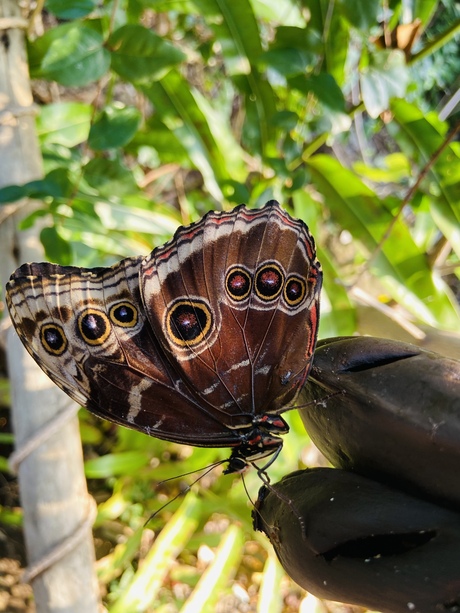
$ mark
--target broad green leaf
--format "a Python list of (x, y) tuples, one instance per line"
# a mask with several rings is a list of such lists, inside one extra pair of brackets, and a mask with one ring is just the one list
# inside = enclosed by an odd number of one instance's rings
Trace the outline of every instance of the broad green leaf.
[(303, 28), (291, 26), (281, 26), (277, 28), (274, 41), (270, 45), (270, 49), (260, 56), (260, 65), (267, 65), (281, 74), (286, 77), (301, 75), (305, 77), (305, 73), (315, 67), (320, 53), (322, 49), (322, 44), (321, 40), (316, 32), (310, 28)]
[(164, 123), (176, 136), (188, 153), (191, 160), (195, 166), (202, 174), (208, 190), (213, 197), (221, 203), (223, 195), (219, 183), (234, 178), (243, 177), (244, 169), (241, 158), (242, 152), (224, 122), (197, 91), (190, 88), (181, 75), (177, 71), (172, 71), (159, 81), (143, 88), (144, 92), (154, 105), (158, 115)]
[(192, 166), (187, 151), (182, 143), (171, 129), (167, 127), (163, 121), (156, 114), (149, 118), (145, 124), (136, 134), (133, 140), (130, 144), (130, 148), (135, 147), (137, 151), (140, 163), (146, 163), (147, 166), (156, 167), (161, 164), (169, 164), (189, 168)]
[(380, 50), (367, 56), (367, 62), (362, 62), (360, 73), (360, 81), (362, 98), (367, 111), (371, 117), (376, 118), (384, 111), (389, 109), (390, 99), (394, 97), (401, 98), (405, 96), (407, 85), (409, 81), (409, 75), (404, 54), (401, 50)]
[(90, 459), (85, 462), (85, 473), (88, 478), (106, 478), (118, 475), (135, 475), (139, 470), (148, 466), (150, 460), (149, 455), (143, 452), (133, 451), (124, 452), (107, 454), (94, 459)]
[(96, 8), (98, 3), (97, 0), (73, 0), (70, 4), (68, 0), (46, 0), (45, 4), (45, 8), (60, 19), (67, 20), (77, 19), (85, 16), (92, 12)]
[(54, 227), (44, 227), (40, 233), (40, 238), (45, 250), (46, 258), (50, 261), (63, 265), (67, 265), (71, 264), (72, 252), (68, 241), (61, 237), (56, 228)]
[(255, 66), (262, 51), (259, 29), (250, 0), (238, 0), (230, 2), (223, 0), (193, 0), (197, 7), (214, 33), (222, 48), (222, 53), (226, 61), (227, 71), (231, 75), (251, 73), (251, 66)]
[(110, 54), (104, 47), (103, 37), (96, 31), (77, 21), (48, 30), (45, 34), (30, 44), (29, 49), (29, 57), (31, 76), (35, 78), (42, 78), (56, 81), (66, 86), (78, 87), (86, 85), (99, 79), (108, 70), (110, 63)]
[(359, 160), (353, 165), (353, 169), (359, 174), (375, 182), (397, 183), (410, 177), (411, 170), (408, 158), (402, 153), (393, 153), (386, 156), (381, 160), (376, 160), (377, 166), (369, 166)]
[(276, 155), (273, 143), (274, 135), (271, 119), (275, 111), (275, 95), (270, 85), (264, 76), (259, 73), (257, 66), (263, 50), (259, 28), (251, 4), (250, 0), (241, 0), (230, 2), (219, 0), (193, 0), (203, 16), (204, 14), (207, 23), (214, 33), (224, 58), (227, 72), (232, 76), (235, 84), (247, 97), (245, 106), (247, 111), (244, 129), (244, 137), (253, 144), (256, 151), (262, 155)]
[(342, 13), (346, 18), (351, 26), (365, 32), (367, 37), (369, 34), (369, 30), (378, 24), (378, 15), (381, 9), (381, 0), (339, 0), (339, 4)]
[(449, 240), (456, 253), (460, 258), (460, 152), (457, 143), (452, 143), (438, 154), (445, 141), (446, 124), (440, 123), (437, 118), (428, 115), (414, 105), (403, 100), (394, 100), (391, 107), (395, 120), (400, 127), (399, 131), (392, 130), (393, 135), (404, 148), (406, 141), (410, 146), (412, 155), (423, 165), (430, 161), (436, 155), (434, 163), (430, 165), (429, 175), (432, 180), (432, 186), (429, 191), (431, 213), (437, 225)]
[(312, 68), (315, 57), (313, 54), (301, 49), (290, 48), (284, 49), (273, 49), (268, 51), (261, 56), (261, 63), (275, 70), (285, 77), (291, 77), (297, 75), (303, 75)]
[(354, 334), (356, 330), (356, 309), (349, 297), (347, 289), (341, 278), (341, 274), (332, 260), (327, 250), (323, 248), (318, 239), (317, 233), (319, 234), (320, 230), (318, 222), (318, 208), (307, 190), (299, 190), (293, 194), (293, 198), (295, 216), (305, 220), (316, 241), (317, 255), (323, 270), (323, 286), (321, 296), (321, 312), (319, 330), (319, 338)]
[(288, 26), (306, 27), (305, 18), (300, 7), (295, 0), (283, 0), (281, 3), (280, 0), (251, 0), (252, 7), (257, 18), (271, 22)]
[[(392, 297), (401, 304), (418, 319), (434, 326), (438, 326), (444, 329), (458, 329), (460, 322), (460, 314), (447, 287), (436, 277), (428, 266), (426, 258), (414, 242), (407, 227), (401, 220), (397, 220), (388, 239), (371, 264), (371, 268)], [(350, 171), (345, 169), (334, 159), (326, 155), (316, 155), (308, 161), (314, 183), (328, 205), (334, 220), (351, 233), (363, 248), (363, 254), (367, 257), (375, 252), (392, 219), (383, 202)]]
[(26, 197), (29, 195), (29, 190), (27, 184), (22, 185), (9, 185), (4, 187), (0, 189), (0, 205), (3, 204), (11, 203)]
[(142, 8), (149, 7), (153, 9), (158, 13), (172, 11), (176, 11), (179, 13), (184, 15), (198, 13), (198, 12), (192, 0), (137, 0)]
[(131, 171), (117, 160), (111, 160), (104, 158), (94, 158), (87, 163), (83, 170), (83, 175), (86, 182), (100, 194), (109, 198), (112, 196), (119, 198), (128, 193), (132, 193), (138, 190), (132, 171)]
[(321, 105), (324, 116), (331, 123), (327, 130), (334, 134), (350, 129), (351, 124), (351, 118), (345, 111), (345, 100), (342, 91), (331, 74), (321, 73), (317, 75), (309, 75), (307, 78), (298, 76), (293, 78), (288, 81), (290, 87), (294, 88), (304, 93), (312, 93)]
[(42, 144), (56, 143), (69, 147), (73, 147), (85, 141), (88, 137), (92, 113), (92, 108), (90, 105), (78, 102), (63, 102), (42, 106), (37, 121), (37, 133)]
[(131, 141), (137, 131), (141, 121), (141, 113), (136, 107), (130, 107), (112, 106), (103, 110), (91, 127), (88, 139), (88, 143), (91, 148), (95, 150), (103, 150), (122, 147)]
[(99, 200), (95, 205), (95, 210), (106, 229), (121, 229), (128, 231), (147, 233), (155, 235), (170, 236), (174, 233), (178, 225), (178, 221), (175, 217), (162, 214), (154, 210), (146, 210), (137, 208), (127, 202), (124, 198), (122, 204), (104, 202)]
[(242, 133), (242, 141), (248, 150), (263, 157), (274, 157), (279, 155), (276, 145), (276, 132), (273, 120), (277, 112), (276, 104), (277, 100), (274, 90), (269, 82), (258, 74), (256, 79), (253, 72), (249, 75), (239, 75), (234, 77), (234, 81), (240, 92), (245, 95), (245, 121)]
[(356, 309), (350, 298), (346, 287), (341, 278), (341, 273), (331, 258), (328, 251), (317, 245), (317, 255), (322, 267), (324, 280), (323, 285), (321, 303), (321, 311), (318, 335), (322, 338), (351, 335), (355, 333), (357, 329), (357, 318)]
[(185, 55), (172, 44), (145, 27), (135, 24), (127, 24), (114, 31), (107, 42), (107, 46), (111, 52), (113, 69), (123, 78), (130, 82), (140, 82), (156, 80), (164, 76), (172, 67), (185, 59)]
[(331, 0), (303, 0), (302, 4), (306, 6), (310, 11), (310, 20), (306, 29), (311, 28), (317, 32), (321, 39), (323, 45), (321, 52), (324, 61), (321, 66), (321, 70), (326, 73), (330, 73), (340, 87), (344, 82), (345, 68), (345, 64), (347, 57), (350, 37), (349, 26), (347, 22), (341, 14), (341, 8), (338, 2), (331, 3)]

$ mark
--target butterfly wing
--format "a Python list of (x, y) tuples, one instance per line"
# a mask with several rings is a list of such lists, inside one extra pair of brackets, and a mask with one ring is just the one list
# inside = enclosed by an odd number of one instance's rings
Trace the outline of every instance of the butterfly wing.
[(295, 397), (309, 370), (316, 340), (319, 311), (319, 296), (322, 278), (313, 239), (304, 223), (293, 219), (273, 201), (260, 210), (249, 210), (243, 205), (228, 213), (209, 213), (200, 221), (187, 228), (181, 228), (170, 242), (152, 252), (141, 264), (141, 292), (147, 317), (165, 353), (182, 379), (194, 387), (203, 405), (231, 428), (246, 427), (254, 416), (282, 411)]
[(7, 286), (8, 307), (15, 327), (24, 345), (35, 360), (54, 382), (77, 402), (102, 417), (160, 438), (194, 445), (225, 446), (236, 445), (240, 439), (212, 414), (206, 415), (206, 408), (201, 407), (193, 393), (171, 368), (143, 312), (139, 290), (139, 273), (141, 258), (127, 258), (111, 268), (84, 269), (73, 267), (64, 267), (46, 263), (22, 265), (12, 276)]

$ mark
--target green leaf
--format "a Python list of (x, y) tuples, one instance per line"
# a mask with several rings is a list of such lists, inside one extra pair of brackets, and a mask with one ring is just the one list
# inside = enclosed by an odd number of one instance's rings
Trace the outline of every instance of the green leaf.
[(29, 192), (27, 185), (11, 185), (0, 188), (0, 204), (5, 204), (14, 202), (28, 196)]
[(309, 75), (307, 78), (298, 76), (288, 80), (289, 86), (304, 93), (312, 93), (321, 105), (324, 117), (330, 121), (330, 126), (328, 130), (335, 134), (349, 129), (351, 125), (351, 118), (345, 111), (345, 99), (342, 91), (331, 74), (321, 73), (317, 75)]
[(194, 0), (194, 3), (205, 18), (208, 25), (214, 32), (216, 39), (220, 42), (228, 73), (231, 75), (251, 73), (251, 66), (255, 66), (262, 51), (259, 29), (250, 0), (240, 0), (231, 2), (219, 0)]
[(88, 139), (88, 143), (91, 148), (95, 150), (103, 150), (122, 147), (132, 140), (137, 131), (141, 121), (141, 113), (136, 107), (128, 107), (112, 106), (103, 110), (91, 127)]
[(45, 227), (40, 233), (40, 238), (45, 250), (46, 258), (50, 261), (63, 265), (67, 265), (71, 264), (72, 252), (70, 245), (66, 240), (62, 238), (55, 227)]
[(215, 611), (218, 597), (234, 577), (235, 568), (239, 567), (243, 555), (244, 535), (242, 528), (234, 524), (229, 527), (224, 534), (217, 550), (214, 558), (201, 576), (196, 587), (181, 610), (181, 613), (191, 613), (211, 611)]
[(381, 0), (342, 0), (340, 3), (342, 13), (346, 18), (351, 26), (365, 32), (367, 37), (369, 34), (368, 30), (378, 24), (378, 14), (381, 9)]
[(96, 158), (89, 161), (83, 169), (83, 176), (88, 185), (98, 191), (100, 195), (109, 198), (114, 196), (118, 198), (124, 195), (138, 191), (137, 185), (131, 171), (117, 160), (111, 160), (103, 158)]
[(125, 25), (114, 31), (107, 42), (107, 46), (111, 52), (113, 69), (122, 77), (130, 82), (137, 82), (157, 80), (164, 76), (172, 67), (185, 59), (185, 55), (173, 45), (143, 26), (134, 24), (132, 25)]
[(92, 108), (90, 105), (78, 102), (64, 102), (42, 106), (37, 121), (37, 133), (42, 144), (56, 143), (69, 147), (73, 147), (85, 141), (88, 137), (90, 127), (92, 112)]
[(170, 520), (144, 558), (143, 562), (130, 582), (121, 593), (120, 597), (109, 609), (110, 613), (125, 613), (129, 611), (144, 611), (150, 609), (169, 571), (180, 553), (186, 546), (197, 527), (202, 515), (202, 502), (191, 493), (186, 498), (179, 509)]
[(93, 459), (85, 461), (85, 473), (88, 478), (106, 478), (118, 475), (134, 475), (141, 469), (148, 466), (150, 457), (147, 453), (135, 451), (124, 452), (109, 454)]
[(264, 75), (260, 74), (257, 67), (263, 49), (259, 29), (250, 0), (241, 0), (230, 2), (219, 0), (194, 0), (202, 15), (206, 15), (206, 22), (213, 31), (220, 46), (225, 63), (227, 73), (232, 76), (235, 84), (248, 98), (246, 102), (246, 121), (243, 132), (244, 136), (261, 155), (276, 155), (274, 139), (275, 135), (272, 124), (272, 117), (276, 110), (275, 105), (276, 96)]
[(392, 130), (394, 136), (402, 147), (410, 146), (410, 154), (421, 164), (426, 164), (436, 155), (434, 163), (430, 165), (429, 176), (432, 182), (429, 191), (430, 209), (435, 222), (450, 242), (456, 253), (460, 258), (460, 152), (457, 143), (452, 143), (440, 153), (437, 152), (445, 142), (445, 132), (448, 125), (442, 123), (435, 117), (426, 114), (416, 106), (403, 100), (394, 100), (391, 107), (395, 121), (400, 127), (399, 131)]
[(215, 199), (221, 202), (223, 197), (220, 183), (233, 179), (244, 178), (245, 169), (242, 162), (242, 151), (222, 118), (196, 90), (192, 89), (177, 71), (173, 70), (161, 80), (143, 88), (145, 95), (152, 101), (159, 117), (188, 152), (189, 158), (202, 174), (208, 190)]
[(287, 49), (273, 49), (268, 51), (261, 56), (261, 63), (275, 70), (285, 77), (289, 77), (297, 75), (305, 75), (305, 72), (312, 68), (315, 56), (307, 51), (301, 49), (289, 48)]
[(73, 0), (70, 4), (68, 0), (46, 0), (45, 8), (60, 19), (67, 20), (77, 19), (85, 16), (92, 12), (96, 8), (98, 3), (97, 0)]
[(344, 83), (345, 71), (345, 63), (347, 58), (350, 36), (350, 29), (348, 24), (342, 15), (340, 4), (336, 2), (332, 3), (328, 0), (303, 0), (303, 4), (310, 10), (310, 20), (307, 27), (317, 32), (322, 42), (322, 48), (320, 52), (323, 57), (323, 63), (321, 66), (321, 70), (326, 73), (330, 73), (340, 87)]
[[(394, 225), (391, 233), (383, 248), (374, 258), (371, 269), (393, 298), (402, 305), (418, 319), (427, 323), (447, 330), (451, 329), (458, 330), (460, 323), (460, 314), (447, 287), (435, 276), (429, 267), (425, 256), (414, 242), (405, 224), (399, 218)], [(314, 183), (327, 203), (334, 220), (351, 233), (363, 247), (363, 254), (367, 257), (375, 252), (380, 241), (392, 221), (392, 217), (384, 205), (371, 190), (366, 186), (350, 171), (343, 168), (336, 160), (326, 155), (316, 155), (308, 161)], [(400, 245), (404, 245), (403, 252)]]
[(413, 7), (412, 20), (419, 19), (421, 20), (423, 25), (426, 27), (431, 19), (437, 8), (440, 0), (413, 0)]
[(405, 96), (407, 85), (409, 81), (409, 75), (405, 60), (404, 52), (397, 50), (381, 50), (368, 56), (368, 63), (362, 61), (360, 73), (360, 81), (362, 98), (367, 111), (371, 117), (376, 118), (384, 111), (388, 109), (391, 98), (396, 97), (401, 98)]
[[(335, 265), (327, 250), (322, 248), (321, 244), (317, 241), (316, 247), (317, 255), (322, 267), (324, 279), (321, 302), (321, 313), (318, 337), (323, 338), (355, 334), (357, 326), (356, 310), (349, 297), (348, 291), (341, 279), (341, 273)], [(315, 237), (320, 230), (315, 226), (318, 218), (316, 205), (307, 190), (298, 190), (293, 196), (295, 216), (307, 221), (310, 229)]]
[(107, 72), (110, 64), (110, 54), (104, 47), (103, 37), (95, 30), (86, 26), (79, 22), (72, 22), (49, 30), (42, 36), (30, 44), (29, 51), (30, 70), (32, 78), (42, 78), (56, 81), (66, 86), (78, 87), (86, 85), (99, 79)]
[(376, 160), (377, 166), (367, 166), (364, 162), (358, 161), (353, 165), (353, 169), (359, 174), (375, 182), (389, 183), (393, 182), (398, 183), (409, 178), (411, 174), (410, 164), (408, 158), (402, 153), (394, 153), (386, 156), (381, 160)]

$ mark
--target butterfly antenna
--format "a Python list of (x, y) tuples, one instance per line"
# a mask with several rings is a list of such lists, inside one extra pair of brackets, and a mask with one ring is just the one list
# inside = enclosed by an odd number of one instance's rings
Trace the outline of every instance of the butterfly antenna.
[(219, 460), (209, 465), (187, 472), (162, 480), (157, 483), (155, 487), (157, 488), (162, 485), (170, 481), (182, 478), (201, 471), (206, 470), (207, 472), (200, 476), (197, 480), (192, 483), (192, 485), (198, 481), (209, 472), (214, 468), (226, 462), (228, 460)]
[(214, 463), (205, 467), (188, 472), (182, 474), (177, 476), (166, 479), (157, 483), (156, 487), (162, 484), (172, 480), (178, 479), (185, 476), (204, 470), (205, 471), (196, 478), (192, 483), (187, 485), (184, 490), (181, 491), (172, 498), (170, 499), (156, 511), (145, 521), (144, 527), (146, 527), (158, 514), (175, 501), (179, 498), (186, 495), (190, 491), (192, 487), (208, 474), (217, 466), (222, 464), (227, 460), (222, 460)]

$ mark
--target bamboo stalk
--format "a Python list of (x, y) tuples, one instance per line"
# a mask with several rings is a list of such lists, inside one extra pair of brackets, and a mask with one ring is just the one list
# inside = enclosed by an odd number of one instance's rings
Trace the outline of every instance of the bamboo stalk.
[[(75, 409), (63, 427), (50, 436), (21, 461), (18, 471), (21, 501), (24, 511), (24, 531), (37, 612), (96, 613), (99, 603), (94, 570), (94, 552), (90, 524), (92, 503), (88, 497), (83, 470), (81, 443)], [(27, 24), (21, 15), (18, 2), (14, 0), (0, 0), (0, 186), (24, 183), (42, 177), (42, 162), (34, 124), (34, 109), (28, 74), (24, 35)], [(12, 393), (12, 417), (16, 448), (19, 452), (36, 431), (45, 429), (71, 402), (46, 376), (28, 355), (11, 326), (7, 335), (7, 354)], [(38, 204), (28, 201), (2, 207), (0, 221), (0, 276), (3, 288), (9, 275), (21, 262), (44, 258), (36, 227), (20, 233), (17, 229), (19, 220), (36, 208)]]

